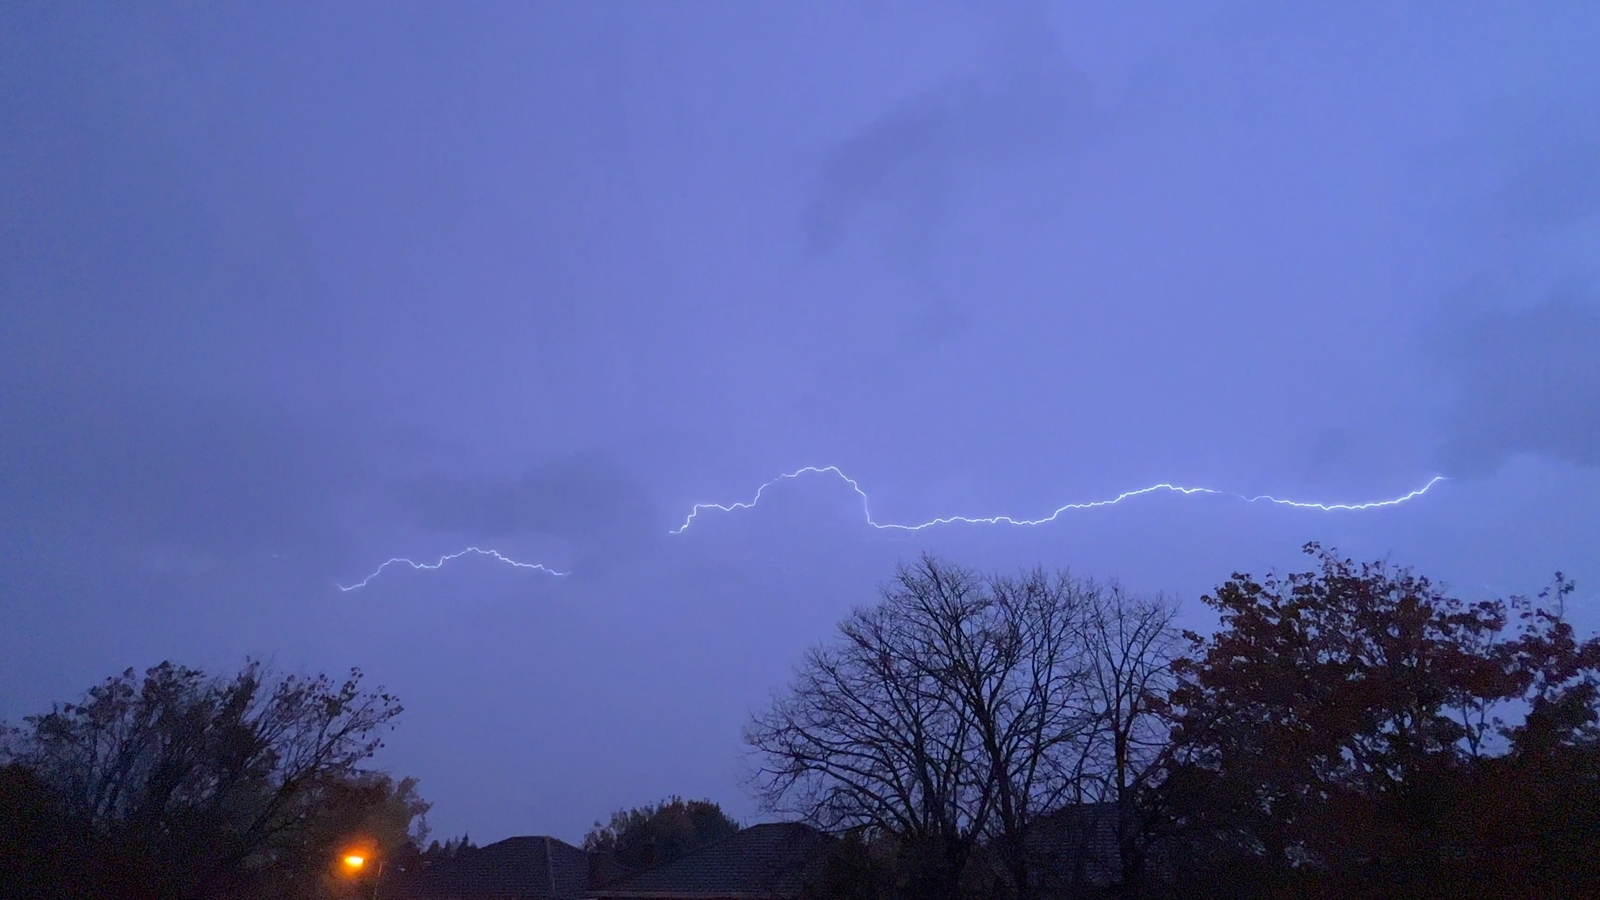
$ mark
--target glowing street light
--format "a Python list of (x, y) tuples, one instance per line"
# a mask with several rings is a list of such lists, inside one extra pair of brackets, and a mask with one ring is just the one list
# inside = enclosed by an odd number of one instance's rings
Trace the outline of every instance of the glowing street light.
[[(376, 851), (375, 843), (361, 842), (347, 847), (338, 858), (344, 877), (354, 880), (370, 878), (372, 882), (372, 895), (375, 900), (383, 873), (385, 860)], [(375, 872), (372, 865), (376, 861)]]

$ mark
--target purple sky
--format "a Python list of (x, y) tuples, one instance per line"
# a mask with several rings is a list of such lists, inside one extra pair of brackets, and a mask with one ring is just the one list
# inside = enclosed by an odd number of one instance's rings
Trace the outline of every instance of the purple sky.
[[(1304, 540), (1416, 566), (1470, 598), (1537, 591), (1558, 567), (1579, 579), (1575, 621), (1600, 628), (1600, 8), (1592, 4), (1335, 3), (1293, 12), (1280, 3), (954, 4), (851, 4), (25, 5), (0, 23), (0, 717), (16, 719), (120, 669), (169, 659), (224, 670), (253, 654), (292, 670), (362, 666), (408, 706), (381, 763), (421, 779), (437, 833), (580, 835), (596, 817), (673, 793), (710, 797), (749, 818), (739, 729), (802, 654), (905, 559), (927, 549), (985, 569), (1043, 564), (1180, 597), (1190, 623), (1205, 622), (1197, 597), (1232, 573), (1296, 564)], [(705, 516), (672, 537), (693, 503), (746, 501), (768, 478), (808, 465), (840, 467), (867, 490), (880, 523), (1004, 514), (1029, 518), (1161, 482), (1325, 502), (1381, 500), (1450, 477), (1407, 505), (1357, 512), (1292, 509), (1216, 496), (1147, 495), (1033, 527), (952, 524), (909, 534), (871, 530), (847, 484), (815, 475), (771, 488), (757, 509)], [(357, 592), (337, 590), (395, 554), (429, 560), (471, 544), (572, 572), (563, 579), (474, 556), (424, 573), (392, 568)]]

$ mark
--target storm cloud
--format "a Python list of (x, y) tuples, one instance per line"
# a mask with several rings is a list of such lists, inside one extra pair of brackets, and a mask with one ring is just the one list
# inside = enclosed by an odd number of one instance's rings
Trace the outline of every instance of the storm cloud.
[(1518, 453), (1536, 454), (1576, 465), (1600, 466), (1600, 317), (1590, 289), (1575, 297), (1550, 300), (1523, 311), (1482, 313), (1461, 324), (1445, 345), (1449, 369), (1459, 394), (1444, 449), (1444, 459), (1457, 472), (1481, 474)]
[[(736, 779), (743, 717), (897, 562), (929, 549), (976, 568), (1052, 565), (1190, 599), (1233, 573), (1295, 563), (1304, 540), (1397, 561), (1479, 593), (1537, 590), (1555, 568), (1600, 585), (1593, 547), (1600, 534), (1600, 116), (1600, 15), (1575, 6), (1186, 4), (518, 4), (501, 6), (64, 4), (22, 6), (0, 21), (0, 630), (0, 717), (20, 717), (126, 666), (172, 660), (219, 668), (252, 653), (294, 670), (362, 666), (404, 698), (408, 716), (379, 764), (419, 778), (439, 834), (579, 836), (596, 817), (671, 794), (712, 797), (746, 820), (760, 815)], [(779, 473), (833, 464), (859, 481), (880, 523), (1001, 514), (1027, 518), (1168, 481), (1218, 490), (1074, 510), (1040, 527), (953, 525), (889, 534), (863, 522), (860, 497), (836, 477), (784, 481), (753, 508), (706, 515), (671, 537), (695, 503), (744, 503)], [(359, 591), (340, 591), (397, 557), (430, 562), (473, 545), (573, 573), (563, 579), (470, 554), (433, 570), (391, 565)], [(1416, 501), (1357, 513), (1247, 504), (1233, 494), (1354, 503), (1400, 495), (1449, 475)]]
[(1047, 46), (1040, 48), (1034, 31), (1032, 45), (1014, 49), (982, 76), (961, 80), (908, 99), (828, 149), (821, 162), (816, 192), (803, 213), (806, 248), (813, 255), (833, 250), (877, 211), (880, 227), (871, 236), (887, 259), (922, 274), (961, 189), (985, 172), (1067, 153), (1105, 123), (1094, 107), (1087, 79)]
[(488, 539), (533, 534), (552, 535), (575, 543), (579, 566), (585, 568), (618, 564), (642, 551), (649, 542), (665, 533), (659, 512), (653, 508), (642, 485), (625, 474), (617, 462), (601, 451), (571, 454), (527, 470), (520, 478), (503, 480), (431, 474), (406, 484), (399, 493), (415, 510), (424, 529)]

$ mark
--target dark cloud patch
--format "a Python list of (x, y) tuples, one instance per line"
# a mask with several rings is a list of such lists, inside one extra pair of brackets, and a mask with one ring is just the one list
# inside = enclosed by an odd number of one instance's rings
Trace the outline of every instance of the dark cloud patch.
[(1600, 465), (1600, 311), (1575, 297), (1561, 297), (1523, 311), (1480, 314), (1449, 332), (1443, 343), (1443, 355), (1459, 396), (1444, 448), (1444, 459), (1454, 472), (1483, 472), (1518, 453), (1537, 454), (1580, 465)]
[(410, 482), (401, 492), (427, 530), (491, 538), (535, 534), (570, 540), (577, 547), (579, 566), (590, 568), (612, 564), (640, 552), (660, 528), (651, 528), (659, 519), (647, 499), (644, 489), (607, 455), (592, 451), (570, 455), (529, 470), (518, 479), (466, 478), (437, 474)]
[(1583, 466), (1600, 465), (1600, 269), (1594, 251), (1600, 199), (1600, 108), (1587, 101), (1557, 103), (1499, 124), (1502, 134), (1487, 145), (1498, 148), (1504, 175), (1488, 193), (1486, 206), (1474, 212), (1482, 240), (1476, 245), (1479, 270), (1459, 297), (1431, 320), (1434, 342), (1454, 398), (1442, 446), (1443, 462), (1455, 472), (1484, 472), (1521, 453)]
[(840, 245), (870, 210), (882, 211), (885, 221), (882, 237), (887, 254), (902, 265), (920, 266), (931, 252), (941, 223), (948, 217), (955, 193), (979, 170), (1005, 166), (1064, 150), (1092, 129), (1095, 117), (1086, 80), (1047, 48), (1034, 49), (1002, 76), (990, 83), (974, 80), (950, 85), (905, 102), (830, 149), (822, 160), (818, 188), (802, 217), (806, 247), (811, 254), (824, 253)]

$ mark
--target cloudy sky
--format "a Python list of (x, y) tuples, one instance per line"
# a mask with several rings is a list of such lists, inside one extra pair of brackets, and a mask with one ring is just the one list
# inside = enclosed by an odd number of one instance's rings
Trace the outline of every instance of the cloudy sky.
[[(421, 779), (438, 833), (580, 835), (596, 817), (673, 793), (714, 798), (742, 817), (758, 815), (742, 784), (741, 725), (809, 647), (905, 560), (927, 549), (984, 569), (1042, 564), (1179, 597), (1188, 622), (1204, 624), (1199, 596), (1232, 573), (1298, 565), (1305, 540), (1415, 566), (1469, 599), (1537, 591), (1558, 567), (1579, 580), (1573, 619), (1600, 628), (1600, 12), (1593, 4), (1159, 3), (859, 3), (850, 4), (32, 5), (8, 11), (0, 31), (0, 717), (16, 719), (114, 672), (168, 658), (222, 671), (253, 655), (290, 670), (362, 667), (408, 706), (380, 762)], [(838, 466), (868, 493), (876, 522), (914, 524), (945, 515), (1034, 517), (1165, 481), (1223, 495), (1148, 494), (1032, 526), (948, 524), (908, 533), (872, 529), (848, 483), (824, 473), (775, 484), (753, 510), (705, 512), (673, 536), (696, 503), (749, 501), (766, 480), (805, 466)], [(570, 573), (560, 577), (474, 555), (426, 572), (393, 565), (357, 591), (341, 591), (396, 555), (429, 562), (470, 545)], [(1350, 504), (1407, 495), (1439, 474), (1450, 478), (1402, 505), (1340, 512), (1248, 503), (1233, 494)]]

